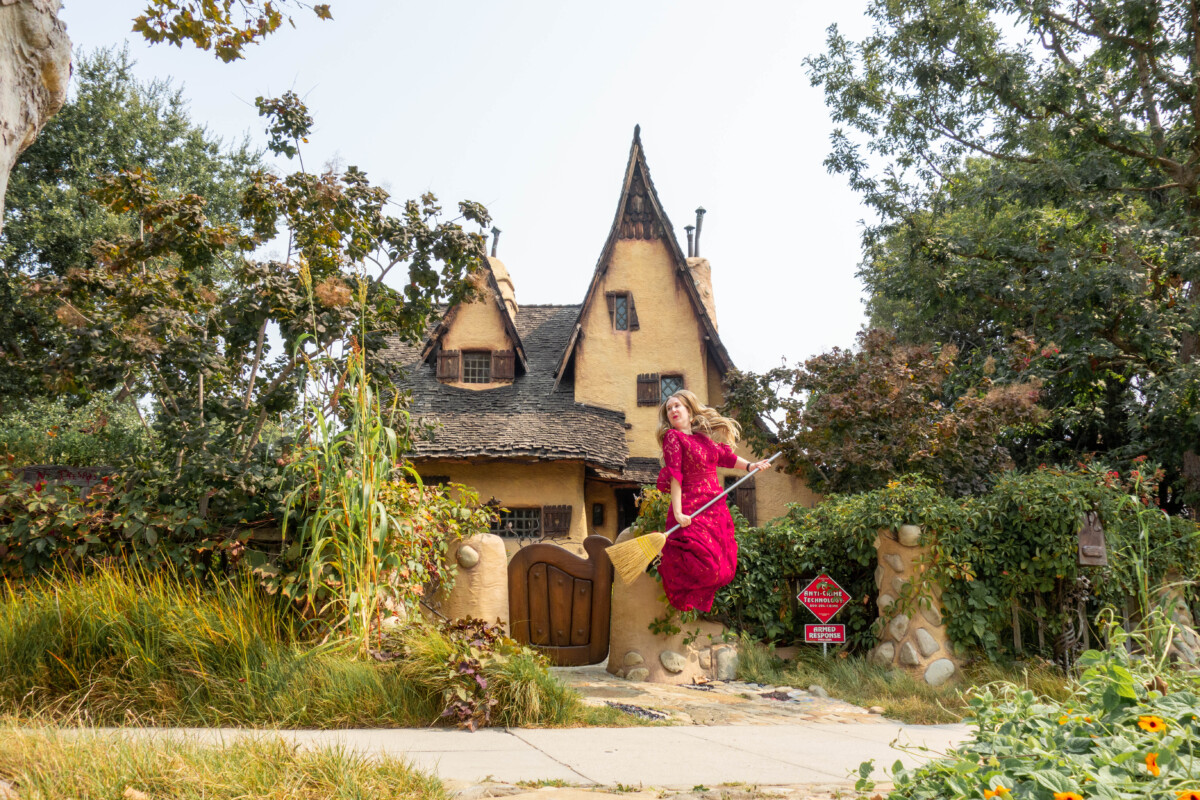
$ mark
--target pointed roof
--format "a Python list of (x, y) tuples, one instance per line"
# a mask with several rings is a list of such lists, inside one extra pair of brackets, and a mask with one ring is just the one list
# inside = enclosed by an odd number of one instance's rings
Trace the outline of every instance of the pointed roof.
[[(481, 260), (483, 273), (492, 291), (507, 334), (512, 342), (517, 361), (523, 371), (528, 371), (528, 362), (524, 346), (519, 335), (515, 322), (502, 293), (492, 266), (491, 259), (485, 256)], [(448, 331), (456, 316), (461, 303), (452, 307), (431, 330), (421, 349), (420, 356), (421, 361), (429, 359), (433, 354), (442, 336)]]
[(634, 128), (633, 140), (614, 221), (599, 258), (572, 333), (555, 371), (556, 384), (563, 377), (576, 349), (582, 330), (582, 315), (589, 307), (607, 269), (614, 246), (620, 239), (662, 239), (675, 262), (677, 275), (703, 328), (708, 348), (723, 373), (734, 367), (732, 360), (720, 338), (715, 323), (709, 315), (689, 270), (686, 259), (652, 182), (640, 136), (640, 124)]

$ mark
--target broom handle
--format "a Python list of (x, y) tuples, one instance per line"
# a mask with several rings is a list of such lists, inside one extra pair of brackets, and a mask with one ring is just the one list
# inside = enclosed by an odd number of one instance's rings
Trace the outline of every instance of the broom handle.
[[(716, 502), (721, 499), (751, 477), (757, 472), (762, 470), (755, 469), (749, 471), (746, 475), (739, 479), (695, 511), (690, 516), (693, 518), (706, 510)], [(677, 524), (667, 531), (664, 536), (668, 536), (681, 528), (681, 525)], [(783, 453), (778, 451), (767, 459), (768, 463), (772, 462)]]

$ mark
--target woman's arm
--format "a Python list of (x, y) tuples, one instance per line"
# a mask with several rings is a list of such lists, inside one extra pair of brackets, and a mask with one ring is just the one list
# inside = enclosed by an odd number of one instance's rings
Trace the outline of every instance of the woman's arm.
[(681, 527), (688, 527), (691, 522), (691, 517), (682, 512), (681, 485), (678, 479), (672, 477), (670, 482), (671, 506), (676, 520)]
[(769, 460), (763, 460), (756, 462), (749, 462), (738, 456), (734, 466), (736, 469), (742, 469), (748, 472), (754, 469), (761, 471), (770, 469), (773, 465)]

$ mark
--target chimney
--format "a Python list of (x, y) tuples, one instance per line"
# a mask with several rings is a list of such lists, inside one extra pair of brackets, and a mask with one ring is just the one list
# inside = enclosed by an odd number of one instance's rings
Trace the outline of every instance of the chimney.
[(491, 232), (493, 235), (493, 239), (491, 251), (491, 257), (497, 257), (498, 241), (501, 230), (496, 227), (492, 227)]
[(693, 233), (695, 229), (694, 225), (685, 226), (686, 233), (687, 231), (688, 259), (694, 256), (694, 250)]
[(700, 258), (700, 238), (703, 219), (706, 211), (703, 207), (696, 208), (696, 221), (694, 241), (694, 245), (692, 249), (692, 256)]

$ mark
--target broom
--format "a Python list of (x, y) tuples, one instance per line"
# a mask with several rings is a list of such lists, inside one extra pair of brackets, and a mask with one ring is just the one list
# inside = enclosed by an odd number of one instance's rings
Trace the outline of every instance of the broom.
[[(664, 547), (668, 536), (681, 528), (677, 524), (665, 532), (652, 532), (609, 547), (606, 552), (616, 572), (626, 584), (632, 583), (660, 554)], [(751, 471), (692, 513), (693, 518), (706, 510), (756, 473), (757, 469)], [(768, 462), (774, 461), (781, 453), (777, 453), (769, 457)]]

